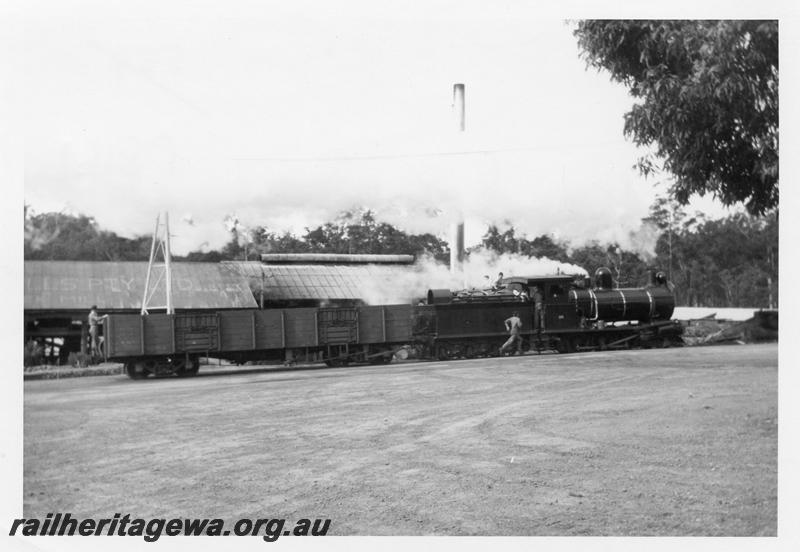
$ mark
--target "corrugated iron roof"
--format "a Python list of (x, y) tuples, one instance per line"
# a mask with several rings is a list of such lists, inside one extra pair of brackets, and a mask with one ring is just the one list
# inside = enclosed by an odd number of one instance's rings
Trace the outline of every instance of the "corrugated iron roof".
[(318, 253), (270, 253), (261, 255), (261, 260), (267, 264), (324, 264), (328, 265), (341, 264), (411, 264), (415, 261), (413, 255), (364, 254), (340, 254)]
[(289, 300), (310, 299), (319, 300), (364, 299), (367, 295), (367, 291), (388, 285), (399, 272), (413, 270), (412, 267), (399, 265), (270, 265), (256, 262), (223, 262), (221, 264), (248, 278), (252, 289), (257, 291), (263, 288), (265, 298), (269, 300)]
[[(137, 262), (24, 261), (24, 309), (29, 310), (65, 310), (86, 309), (95, 304), (101, 309), (141, 309), (148, 262)], [(181, 263), (175, 262), (171, 264), (173, 287), (173, 302), (176, 309), (201, 308), (257, 308), (246, 278), (229, 270), (216, 263)], [(164, 305), (166, 301), (163, 279), (156, 288), (151, 305)]]

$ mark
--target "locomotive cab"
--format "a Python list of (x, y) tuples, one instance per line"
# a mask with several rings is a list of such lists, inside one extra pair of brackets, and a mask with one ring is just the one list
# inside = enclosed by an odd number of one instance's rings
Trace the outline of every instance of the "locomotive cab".
[(570, 299), (569, 292), (574, 283), (574, 277), (567, 275), (551, 275), (549, 276), (525, 277), (516, 277), (504, 279), (503, 283), (508, 287), (517, 286), (521, 289), (520, 294), (521, 299), (529, 304), (531, 320), (533, 321), (535, 316), (535, 298), (537, 291), (542, 297), (542, 304), (544, 308), (544, 330), (554, 330), (578, 327), (578, 316), (574, 304)]

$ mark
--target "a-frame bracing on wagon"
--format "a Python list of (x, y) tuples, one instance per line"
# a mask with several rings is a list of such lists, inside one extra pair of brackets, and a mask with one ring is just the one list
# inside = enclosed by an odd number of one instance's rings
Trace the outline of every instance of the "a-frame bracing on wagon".
[[(149, 260), (141, 309), (141, 315), (148, 315), (148, 309), (165, 309), (167, 314), (174, 314), (172, 294), (171, 260), (170, 239), (168, 213), (164, 212), (163, 225), (159, 216), (157, 216)], [(165, 305), (152, 305), (153, 297), (162, 280), (164, 281), (165, 295)], [(160, 254), (161, 260), (157, 260)]]

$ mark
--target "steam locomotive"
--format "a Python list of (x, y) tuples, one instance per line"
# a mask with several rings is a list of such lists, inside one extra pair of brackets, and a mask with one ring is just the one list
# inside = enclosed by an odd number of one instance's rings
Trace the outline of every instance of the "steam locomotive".
[[(498, 353), (506, 337), (504, 321), (514, 312), (522, 319), (522, 349), (555, 350), (561, 353), (600, 349), (660, 346), (669, 346), (681, 343), (682, 326), (676, 321), (670, 321), (674, 308), (674, 294), (663, 272), (652, 272), (650, 284), (642, 288), (613, 288), (611, 271), (601, 267), (595, 274), (593, 288), (587, 280), (565, 275), (505, 278), (500, 290), (474, 290), (452, 293), (447, 290), (432, 290), (428, 292), (427, 305), (418, 307), (415, 312), (414, 341), (425, 345), (427, 355), (439, 359), (485, 356)], [(539, 306), (533, 297), (541, 298)]]
[(610, 270), (600, 267), (592, 280), (568, 275), (558, 275), (504, 278), (496, 288), (461, 290), (431, 289), (419, 304), (317, 308), (243, 309), (140, 315), (111, 314), (104, 322), (106, 360), (124, 363), (127, 374), (135, 380), (152, 375), (196, 375), (203, 355), (241, 363), (246, 361), (323, 362), (333, 367), (355, 363), (386, 364), (394, 358), (448, 359), (496, 356), (507, 337), (505, 322), (514, 312), (520, 315), (522, 350), (572, 352), (639, 347), (663, 347), (681, 344), (682, 325), (670, 319), (675, 308), (672, 287), (662, 272), (652, 272), (650, 282), (643, 288), (614, 288)]

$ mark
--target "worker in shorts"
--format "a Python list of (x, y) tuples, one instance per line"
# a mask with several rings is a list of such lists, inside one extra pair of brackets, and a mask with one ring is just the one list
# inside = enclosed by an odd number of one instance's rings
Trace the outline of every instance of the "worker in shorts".
[(96, 355), (100, 353), (99, 340), (99, 325), (101, 321), (107, 318), (107, 315), (100, 316), (97, 311), (97, 305), (92, 305), (88, 318), (90, 341), (90, 351), (92, 355)]
[(510, 335), (509, 339), (502, 346), (499, 351), (501, 355), (505, 355), (506, 351), (516, 344), (516, 353), (521, 355), (522, 349), (522, 339), (520, 334), (522, 326), (522, 322), (517, 311), (514, 311), (511, 317), (505, 320), (505, 326)]

